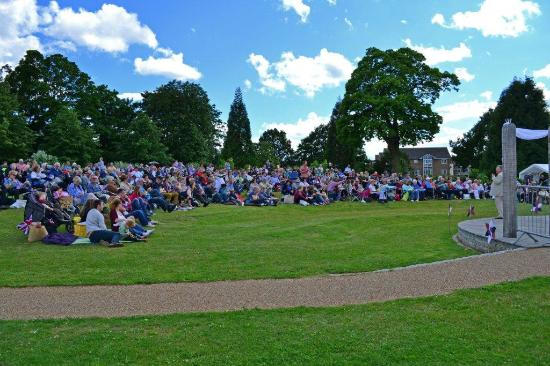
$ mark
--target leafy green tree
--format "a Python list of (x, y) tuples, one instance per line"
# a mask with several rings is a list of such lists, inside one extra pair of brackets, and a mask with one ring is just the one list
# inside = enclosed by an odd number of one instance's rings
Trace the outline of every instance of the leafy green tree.
[(93, 128), (94, 131), (98, 138), (98, 146), (101, 151), (101, 155), (107, 161), (115, 161), (120, 160), (121, 149), (124, 149), (125, 135), (130, 132), (129, 127), (136, 118), (136, 114), (137, 104), (127, 100), (120, 99), (117, 92), (109, 89), (104, 85), (97, 86), (92, 83), (90, 83), (85, 94), (78, 100), (76, 109), (83, 125)]
[(123, 141), (122, 148), (119, 153), (120, 160), (136, 163), (145, 163), (155, 161), (162, 163), (168, 163), (171, 159), (168, 153), (168, 149), (161, 141), (161, 132), (151, 119), (151, 118), (142, 112), (137, 114), (133, 121), (132, 121), (123, 135)]
[(253, 144), (255, 150), (254, 155), (256, 160), (253, 163), (257, 166), (262, 166), (268, 161), (274, 164), (279, 164), (280, 162), (274, 149), (273, 145), (265, 141), (261, 141)]
[(397, 169), (399, 165), (399, 147), (403, 145), (415, 145), (421, 142), (431, 140), (438, 131), (443, 118), (431, 109), (433, 105), (443, 91), (456, 90), (460, 83), (456, 75), (428, 66), (423, 55), (409, 48), (383, 51), (376, 48), (369, 48), (346, 85), (346, 92), (340, 108), (341, 117), (338, 122), (338, 132), (344, 140), (357, 147), (365, 139), (379, 138), (387, 143), (393, 167)]
[(54, 54), (46, 57), (36, 50), (29, 50), (16, 67), (6, 76), (6, 80), (10, 85), (13, 93), (17, 95), (21, 112), (25, 117), (30, 127), (38, 136), (37, 142), (40, 146), (43, 141), (40, 137), (44, 135), (46, 127), (62, 108), (68, 107), (75, 110), (81, 97), (86, 94), (87, 89), (91, 82), (90, 77), (86, 74), (79, 70), (78, 66), (60, 54)]
[(64, 161), (74, 161), (84, 164), (89, 162), (98, 158), (99, 153), (92, 129), (82, 125), (76, 112), (63, 106), (46, 129), (44, 139), (47, 153), (54, 155)]
[(477, 123), (473, 127), (472, 129), (465, 133), (463, 137), (459, 138), (455, 141), (450, 141), (449, 143), (453, 153), (454, 154), (453, 161), (462, 167), (470, 167), (474, 169), (479, 169), (488, 140), (488, 131), (494, 109), (491, 109), (482, 115)]
[(338, 135), (338, 121), (341, 117), (339, 110), (341, 105), (341, 100), (338, 100), (333, 109), (331, 117), (328, 126), (326, 152), (326, 159), (333, 164), (342, 169), (349, 164), (356, 169), (362, 169), (367, 161), (368, 160), (364, 149), (362, 139), (348, 139), (348, 141), (342, 141), (342, 134)]
[[(281, 164), (286, 165), (290, 163), (293, 157), (294, 152), (292, 148), (291, 141), (286, 137), (286, 132), (281, 130), (275, 129), (268, 129), (262, 133), (259, 139), (259, 144), (268, 144), (271, 148), (272, 154), (272, 158), (271, 162), (275, 164)], [(261, 159), (264, 164), (265, 160)]]
[[(547, 129), (550, 124), (550, 117), (542, 90), (538, 88), (532, 78), (528, 77), (524, 79), (514, 79), (510, 84), (501, 94), (496, 107), (483, 114), (477, 124), (461, 138), (450, 142), (453, 153), (457, 156), (453, 159), (461, 166), (470, 166), (475, 169), (479, 169), (480, 174), (489, 176), (493, 172), (496, 165), (501, 164), (502, 155), (501, 144), (501, 129), (507, 119), (511, 119), (518, 128), (535, 129)], [(544, 162), (548, 161), (548, 143), (546, 139), (526, 141), (518, 138), (516, 148), (517, 156), (518, 172), (531, 164)]]
[(328, 131), (328, 124), (323, 124), (314, 129), (310, 134), (301, 141), (296, 151), (295, 157), (296, 163), (300, 163), (305, 160), (309, 162), (317, 161), (320, 162), (326, 160), (326, 150)]
[(243, 166), (254, 162), (254, 150), (251, 139), (251, 133), (250, 122), (244, 101), (243, 101), (241, 89), (237, 88), (235, 92), (234, 99), (231, 105), (227, 123), (227, 132), (224, 143), (222, 152), (222, 156), (226, 158), (232, 158), (237, 166)]
[[(486, 173), (492, 172), (497, 164), (501, 163), (502, 156), (501, 143), (501, 129), (506, 119), (511, 119), (519, 128), (534, 129), (548, 129), (550, 122), (550, 117), (542, 90), (537, 88), (532, 78), (516, 79), (501, 93), (497, 106), (491, 114), (486, 149), (481, 160), (480, 169)], [(517, 155), (517, 167), (519, 171), (534, 163), (546, 163), (548, 159), (548, 139), (533, 140), (529, 141), (518, 139), (516, 147)]]
[(220, 119), (220, 113), (210, 101), (207, 94), (199, 84), (174, 80), (157, 88), (154, 92), (144, 92), (142, 105), (143, 109), (153, 120), (161, 132), (161, 139), (168, 148), (170, 154), (173, 158), (185, 162), (213, 161), (216, 155), (216, 149), (219, 148), (222, 128), (223, 124)]
[(5, 160), (14, 161), (19, 158), (24, 158), (28, 156), (32, 150), (34, 137), (32, 131), (26, 124), (25, 120), (20, 114), (18, 110), (18, 104), (17, 99), (10, 91), (9, 85), (5, 82), (0, 80), (0, 156)]

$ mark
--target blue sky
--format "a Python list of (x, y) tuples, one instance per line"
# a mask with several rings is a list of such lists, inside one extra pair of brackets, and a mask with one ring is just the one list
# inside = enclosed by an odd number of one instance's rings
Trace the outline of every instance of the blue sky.
[[(109, 2), (92, 0), (63, 1), (23, 0), (0, 0), (0, 58), (0, 62), (15, 64), (27, 48), (37, 48), (47, 53), (60, 52), (75, 62), (98, 83), (106, 84), (122, 93), (137, 93), (154, 88), (174, 78), (199, 82), (226, 119), (235, 88), (243, 88), (254, 138), (269, 127), (284, 128), (295, 145), (316, 126), (327, 121), (335, 102), (344, 92), (345, 81), (368, 46), (386, 49), (410, 46), (425, 54), (430, 64), (445, 70), (456, 71), (462, 79), (460, 91), (443, 95), (435, 106), (445, 120), (439, 135), (426, 145), (443, 146), (470, 128), (481, 114), (495, 103), (500, 93), (514, 77), (532, 74), (550, 98), (550, 0), (498, 0), (452, 1), (430, 0), (160, 0), (153, 1), (115, 0)], [(367, 154), (372, 158), (385, 145), (377, 140), (366, 144)]]

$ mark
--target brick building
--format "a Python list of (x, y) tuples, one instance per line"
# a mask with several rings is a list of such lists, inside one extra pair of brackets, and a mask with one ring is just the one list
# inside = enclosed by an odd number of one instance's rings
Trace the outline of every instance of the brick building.
[(409, 159), (411, 169), (410, 173), (416, 175), (431, 176), (429, 177), (440, 176), (444, 176), (453, 175), (453, 169), (452, 158), (447, 147), (420, 147), (416, 148), (401, 148), (400, 151), (406, 154)]

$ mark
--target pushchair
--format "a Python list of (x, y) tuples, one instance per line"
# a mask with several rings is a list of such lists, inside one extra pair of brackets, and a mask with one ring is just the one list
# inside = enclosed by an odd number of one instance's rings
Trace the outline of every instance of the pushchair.
[(43, 224), (49, 233), (56, 233), (59, 226), (64, 225), (67, 232), (71, 233), (74, 232), (74, 226), (71, 215), (63, 210), (57, 207), (50, 202), (46, 202), (53, 210), (47, 210), (37, 199), (36, 191), (31, 191), (25, 195), (26, 202), (23, 220), (28, 220), (31, 216), (33, 222), (39, 222)]

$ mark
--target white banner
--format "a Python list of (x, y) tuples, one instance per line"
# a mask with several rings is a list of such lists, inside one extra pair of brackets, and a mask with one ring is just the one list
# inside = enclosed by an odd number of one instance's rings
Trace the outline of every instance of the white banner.
[(532, 140), (544, 138), (548, 137), (548, 130), (534, 130), (518, 128), (516, 130), (516, 137), (520, 139), (527, 140)]

